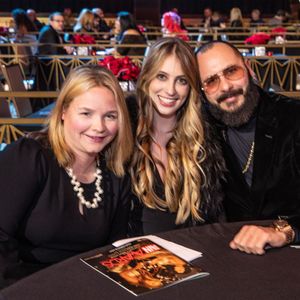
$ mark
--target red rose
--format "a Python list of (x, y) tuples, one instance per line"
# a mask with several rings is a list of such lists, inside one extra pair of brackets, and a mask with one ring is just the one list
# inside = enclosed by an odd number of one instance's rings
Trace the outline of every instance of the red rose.
[(263, 32), (259, 32), (247, 38), (244, 42), (247, 44), (256, 44), (254, 45), (262, 44), (266, 44), (270, 39), (270, 35)]
[(103, 60), (99, 61), (99, 65), (107, 68), (112, 71), (115, 76), (120, 80), (136, 80), (139, 74), (140, 70), (140, 68), (132, 62), (132, 60), (128, 57), (116, 58), (112, 56), (106, 56)]
[(95, 44), (95, 40), (93, 36), (89, 35), (81, 34), (75, 34), (72, 39), (74, 44)]

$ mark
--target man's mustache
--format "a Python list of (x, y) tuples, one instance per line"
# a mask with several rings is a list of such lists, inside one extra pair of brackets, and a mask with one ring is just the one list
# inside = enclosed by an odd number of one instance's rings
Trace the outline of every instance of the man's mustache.
[(232, 90), (228, 92), (224, 93), (217, 98), (217, 102), (220, 103), (226, 99), (232, 97), (240, 95), (243, 95), (244, 93), (243, 89), (241, 87), (240, 89)]

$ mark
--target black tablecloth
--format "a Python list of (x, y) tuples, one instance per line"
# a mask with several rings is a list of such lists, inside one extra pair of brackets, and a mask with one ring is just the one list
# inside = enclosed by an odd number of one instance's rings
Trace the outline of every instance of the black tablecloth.
[[(194, 261), (194, 263), (210, 273), (210, 276), (185, 282), (141, 296), (138, 298), (161, 300), (170, 299), (174, 300), (179, 299), (284, 299), (300, 299), (300, 250), (289, 247), (268, 250), (267, 254), (262, 256), (250, 255), (232, 250), (228, 247), (228, 243), (240, 227), (242, 223), (228, 223), (208, 225), (159, 234), (162, 237), (191, 248), (203, 252), (203, 257)], [(135, 297), (127, 291), (81, 262), (78, 258), (100, 251), (97, 249), (70, 259), (28, 277), (1, 291), (0, 299), (25, 299), (83, 299), (87, 300), (92, 299), (134, 299)]]

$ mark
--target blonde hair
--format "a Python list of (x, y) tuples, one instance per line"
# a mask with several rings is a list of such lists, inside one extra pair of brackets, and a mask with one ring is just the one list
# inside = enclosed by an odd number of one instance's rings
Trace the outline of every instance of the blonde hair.
[(82, 9), (77, 19), (77, 21), (74, 27), (74, 32), (78, 32), (78, 31), (82, 32), (86, 32), (93, 31), (94, 27), (94, 15), (92, 11), (86, 8), (85, 8), (83, 9)]
[[(180, 39), (170, 37), (161, 39), (152, 45), (146, 58), (137, 83), (137, 92), (139, 107), (139, 116), (136, 139), (136, 148), (134, 152), (132, 164), (130, 171), (135, 192), (144, 205), (150, 208), (165, 210), (177, 213), (176, 224), (184, 223), (190, 216), (194, 220), (203, 220), (199, 211), (201, 200), (200, 187), (205, 181), (205, 176), (202, 169), (201, 164), (204, 160), (206, 155), (203, 147), (204, 137), (203, 126), (201, 116), (201, 106), (199, 98), (199, 75), (195, 56), (189, 45)], [(154, 176), (155, 163), (159, 164), (163, 167), (162, 163), (151, 155), (150, 146), (154, 142), (153, 133), (153, 119), (154, 107), (151, 99), (149, 95), (149, 85), (158, 73), (163, 62), (169, 55), (176, 55), (180, 62), (185, 76), (190, 86), (190, 91), (185, 103), (177, 113), (177, 123), (173, 131), (173, 135), (166, 146), (168, 157), (168, 165), (165, 169), (165, 183), (164, 181), (165, 200), (160, 198), (156, 193), (154, 189), (155, 175)]]
[(239, 10), (241, 9), (237, 7), (233, 7), (230, 12), (230, 22), (237, 20), (240, 20), (243, 24), (243, 19), (241, 10)]
[(95, 65), (83, 65), (72, 70), (65, 81), (57, 100), (55, 107), (48, 121), (48, 137), (50, 144), (59, 163), (62, 167), (66, 167), (72, 164), (74, 160), (74, 154), (71, 148), (67, 145), (64, 134), (62, 115), (64, 110), (67, 109), (74, 99), (76, 97), (95, 87), (104, 87), (110, 90), (113, 94), (117, 105), (118, 117), (118, 132), (114, 140), (106, 147), (104, 151), (107, 165), (116, 175), (121, 176), (125, 174), (124, 165), (130, 157), (133, 146), (133, 141), (129, 117), (125, 101), (124, 95), (116, 78), (110, 71), (102, 67)]

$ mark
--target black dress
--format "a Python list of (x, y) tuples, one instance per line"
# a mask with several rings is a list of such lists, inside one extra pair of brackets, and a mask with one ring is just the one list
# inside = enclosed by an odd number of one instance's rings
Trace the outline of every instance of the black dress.
[[(206, 151), (206, 158), (202, 163), (202, 167), (206, 177), (205, 184), (202, 184), (199, 188), (201, 192), (201, 205), (199, 209), (203, 218), (205, 223), (211, 223), (225, 220), (222, 204), (223, 198), (223, 189), (225, 169), (225, 165), (217, 136), (214, 128), (210, 125), (208, 121), (204, 121), (205, 137), (205, 142), (204, 147)], [(133, 236), (150, 234), (203, 224), (203, 222), (197, 222), (189, 218), (182, 224), (175, 224), (177, 213), (173, 213), (168, 210), (153, 209), (145, 206), (137, 197), (133, 197), (133, 204), (131, 209), (129, 225), (129, 235)], [(158, 170), (154, 168), (153, 172), (154, 176), (154, 190), (158, 197), (165, 200), (164, 184), (161, 179)], [(131, 98), (130, 109), (134, 112), (134, 106)], [(203, 119), (208, 118), (203, 112)], [(130, 117), (134, 117), (133, 113)], [(204, 181), (202, 177), (202, 182)]]
[[(0, 188), (1, 192), (0, 205), (0, 278), (2, 286), (14, 281), (48, 265), (94, 248), (103, 246), (113, 241), (126, 236), (130, 202), (129, 198), (130, 190), (130, 182), (128, 176), (121, 178), (116, 177), (112, 172), (107, 169), (104, 159), (100, 163), (103, 177), (101, 186), (104, 191), (102, 201), (97, 209), (87, 209), (84, 205), (84, 215), (79, 214), (78, 199), (65, 169), (59, 166), (51, 150), (43, 147), (38, 141), (27, 138), (23, 138), (8, 147), (0, 155)], [(95, 184), (83, 184), (85, 199), (92, 199), (95, 191)]]

